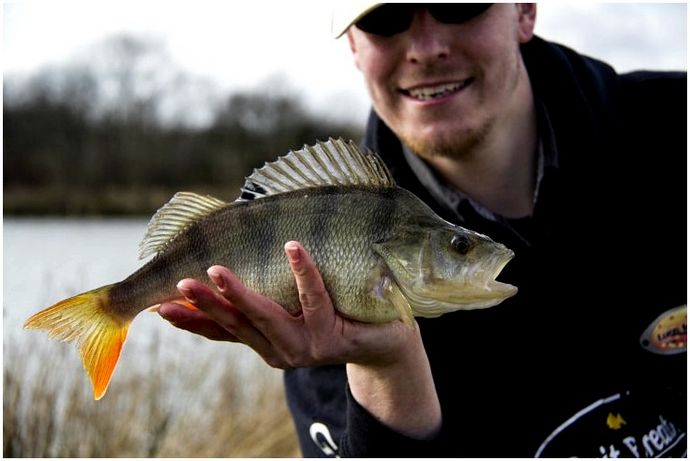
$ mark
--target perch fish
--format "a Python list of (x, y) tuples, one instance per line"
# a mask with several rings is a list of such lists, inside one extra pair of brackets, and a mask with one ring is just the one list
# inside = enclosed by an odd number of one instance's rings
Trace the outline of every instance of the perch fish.
[(123, 281), (82, 293), (53, 305), (28, 319), (24, 328), (47, 330), (51, 338), (76, 342), (97, 400), (105, 394), (132, 320), (138, 313), (158, 304), (181, 299), (175, 283), (184, 278), (207, 280), (206, 269), (213, 265), (226, 265), (250, 288), (278, 302), (293, 315), (301, 311), (295, 282), (282, 247), (288, 240), (300, 241), (313, 257), (337, 311), (344, 316), (361, 322), (386, 322), (401, 320), (414, 326), (414, 316), (433, 317), (461, 309), (486, 308), (497, 304), (516, 293), (518, 288), (495, 280), (514, 252), (483, 235), (446, 222), (410, 192), (397, 186), (381, 159), (371, 151), (362, 151), (352, 142), (331, 139), (287, 154), (248, 175), (240, 197), (232, 203), (187, 192), (179, 192), (152, 217), (140, 248), (140, 258), (155, 256)]

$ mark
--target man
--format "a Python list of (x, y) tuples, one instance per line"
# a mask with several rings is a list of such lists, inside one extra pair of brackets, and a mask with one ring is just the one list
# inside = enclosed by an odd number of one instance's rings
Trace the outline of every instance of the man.
[(270, 365), (285, 368), (287, 394), (305, 456), (641, 456), (682, 455), (686, 449), (686, 311), (685, 200), (686, 74), (641, 72), (619, 76), (610, 66), (534, 37), (535, 4), (480, 4), (436, 5), (388, 4), (359, 9), (343, 22), (356, 64), (365, 77), (373, 107), (364, 143), (383, 156), (399, 185), (415, 193), (445, 219), (488, 235), (517, 253), (500, 278), (519, 287), (518, 295), (491, 309), (455, 312), (436, 319), (419, 319), (416, 331), (399, 322), (382, 325), (359, 324), (336, 315), (308, 253), (295, 241), (284, 246), (299, 288), (303, 311), (300, 317), (289, 317), (280, 306), (244, 288), (228, 269), (216, 266), (208, 270), (218, 294), (193, 279), (180, 282), (179, 291), (202, 310), (195, 313), (174, 305), (162, 305), (160, 314), (177, 326), (211, 338), (243, 342), (258, 352)]

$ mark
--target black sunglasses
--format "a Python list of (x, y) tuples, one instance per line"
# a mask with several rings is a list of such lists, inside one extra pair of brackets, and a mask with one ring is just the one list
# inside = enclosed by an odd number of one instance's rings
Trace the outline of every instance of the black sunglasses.
[(435, 20), (445, 24), (460, 24), (478, 16), (488, 9), (492, 4), (488, 3), (432, 4), (412, 4), (399, 3), (395, 4), (385, 4), (373, 10), (356, 22), (355, 26), (362, 31), (372, 34), (389, 37), (407, 30), (411, 25), (415, 12), (421, 8), (426, 8)]

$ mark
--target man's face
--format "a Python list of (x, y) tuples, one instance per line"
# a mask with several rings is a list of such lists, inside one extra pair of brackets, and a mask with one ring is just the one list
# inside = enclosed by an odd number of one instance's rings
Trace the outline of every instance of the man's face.
[(461, 156), (515, 114), (517, 106), (523, 103), (524, 93), (516, 91), (520, 83), (524, 87), (528, 78), (520, 55), (519, 45), (532, 39), (536, 6), (527, 4), (496, 4), (478, 16), (462, 24), (446, 24), (438, 21), (424, 8), (417, 9), (409, 29), (388, 37), (363, 32), (355, 26), (349, 27), (348, 36), (356, 64), (365, 77), (373, 106), (377, 113), (402, 141), (422, 156), (442, 155), (452, 157)]

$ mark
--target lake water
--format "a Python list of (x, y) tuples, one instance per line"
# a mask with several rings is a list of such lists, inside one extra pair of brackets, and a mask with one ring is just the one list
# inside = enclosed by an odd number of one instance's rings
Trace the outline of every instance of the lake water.
[(6, 335), (17, 331), (28, 315), (68, 296), (124, 278), (141, 264), (137, 257), (137, 245), (146, 227), (146, 220), (106, 220), (90, 219), (68, 220), (42, 219), (6, 219), (3, 226), (4, 318), (4, 331)]
[[(67, 346), (48, 338), (44, 331), (24, 330), (21, 325), (32, 314), (62, 299), (94, 288), (121, 280), (143, 264), (138, 258), (138, 245), (146, 229), (148, 219), (27, 219), (5, 218), (3, 228), (3, 340), (5, 369), (26, 358), (26, 352), (36, 348), (57, 349)], [(177, 379), (181, 379), (198, 357), (214, 357), (225, 365), (230, 361), (237, 373), (266, 372), (273, 379), (280, 379), (280, 371), (270, 369), (251, 350), (241, 345), (219, 342), (213, 342), (173, 327), (154, 313), (144, 312), (134, 319), (117, 369), (110, 386), (111, 391), (118, 383), (118, 377), (125, 369), (142, 368), (150, 370), (160, 365), (172, 370), (169, 385), (174, 386)], [(64, 360), (80, 364), (79, 352), (71, 345), (74, 350)], [(45, 384), (60, 386), (59, 380)], [(215, 373), (213, 368), (203, 373)]]

